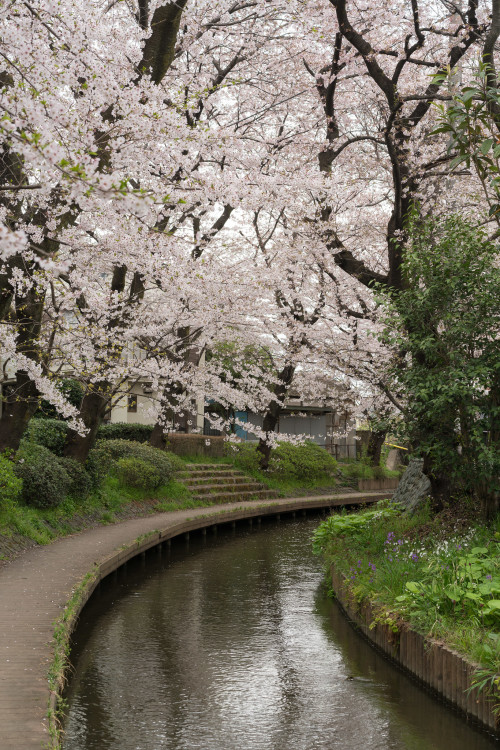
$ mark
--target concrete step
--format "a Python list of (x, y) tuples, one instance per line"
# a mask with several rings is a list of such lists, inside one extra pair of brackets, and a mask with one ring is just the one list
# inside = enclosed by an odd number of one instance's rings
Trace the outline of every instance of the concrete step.
[(224, 494), (239, 494), (243, 492), (259, 491), (268, 489), (263, 484), (250, 481), (236, 485), (224, 485), (210, 484), (200, 485), (193, 487), (188, 487), (195, 495)]
[(248, 491), (237, 491), (229, 493), (224, 493), (193, 495), (194, 499), (205, 500), (209, 499), (216, 504), (249, 500), (270, 499), (278, 497), (278, 493), (273, 490), (252, 490)]
[(198, 485), (210, 484), (221, 485), (229, 485), (229, 486), (247, 483), (253, 481), (252, 479), (242, 474), (243, 475), (225, 476), (222, 477), (211, 475), (200, 477), (195, 477), (189, 476), (182, 479), (183, 483), (190, 487), (195, 487)]
[(222, 471), (233, 470), (233, 467), (229, 464), (201, 464), (196, 463), (192, 464), (185, 464), (186, 470), (190, 472), (193, 471), (212, 471), (217, 472)]
[(243, 473), (235, 470), (219, 471), (215, 472), (202, 470), (203, 471), (186, 471), (178, 472), (177, 476), (184, 478), (200, 479), (212, 477), (222, 478), (240, 477), (245, 476)]

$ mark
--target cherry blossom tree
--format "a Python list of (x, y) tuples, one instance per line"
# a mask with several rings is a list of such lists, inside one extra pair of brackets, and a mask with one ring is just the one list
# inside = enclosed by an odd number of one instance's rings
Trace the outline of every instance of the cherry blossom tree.
[[(159, 392), (155, 433), (160, 438), (169, 414), (185, 410), (196, 395), (237, 403), (255, 403), (266, 415), (261, 450), (272, 436), (278, 410), (294, 378), (306, 390), (318, 372), (341, 373), (345, 383), (365, 383), (362, 389), (381, 409), (401, 407), (384, 378), (387, 354), (373, 335), (379, 325), (372, 286), (404, 289), (405, 215), (417, 198), (425, 211), (468, 209), (479, 180), (466, 169), (453, 172), (446, 133), (432, 133), (438, 114), (433, 104), (451, 98), (449, 69), (469, 70), (476, 56), (483, 53), (493, 67), (499, 9), (482, 0), (457, 5), (446, 0), (395, 0), (383, 15), (374, 3), (343, 0), (269, 3), (264, 0), (148, 2), (44, 2), (2, 5), (0, 92), (2, 150), (0, 154), (0, 285), (1, 359), (13, 363), (16, 382), (0, 419), (0, 449), (15, 448), (41, 397), (48, 399), (72, 424), (65, 453), (84, 461), (107, 406), (143, 378)], [(273, 338), (278, 376), (273, 384), (249, 368), (248, 375), (231, 386), (225, 373), (204, 362), (202, 355), (216, 341), (227, 341), (235, 330), (242, 350)], [(69, 370), (86, 386), (80, 411), (68, 404), (55, 386), (56, 378)]]

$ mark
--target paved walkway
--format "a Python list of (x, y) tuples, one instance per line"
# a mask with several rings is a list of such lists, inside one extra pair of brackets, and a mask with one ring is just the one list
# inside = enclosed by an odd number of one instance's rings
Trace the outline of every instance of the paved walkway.
[(49, 695), (47, 673), (52, 657), (53, 624), (60, 616), (74, 589), (96, 562), (104, 575), (138, 552), (137, 538), (154, 531), (147, 542), (150, 546), (191, 527), (211, 524), (222, 515), (228, 520), (297, 509), (372, 502), (391, 493), (385, 492), (359, 492), (342, 495), (237, 503), (150, 515), (92, 529), (57, 541), (47, 546), (31, 548), (0, 570), (0, 750), (38, 750), (49, 742), (48, 722), (46, 718)]

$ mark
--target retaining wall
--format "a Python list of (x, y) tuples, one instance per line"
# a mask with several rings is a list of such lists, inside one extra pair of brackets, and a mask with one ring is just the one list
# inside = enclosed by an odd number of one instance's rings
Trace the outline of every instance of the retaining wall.
[(358, 489), (361, 491), (375, 491), (392, 490), (396, 489), (399, 483), (399, 478), (384, 478), (382, 479), (358, 479)]
[(169, 433), (166, 439), (166, 449), (180, 456), (187, 456), (196, 455), (210, 457), (222, 457), (225, 455), (224, 448), (224, 438), (221, 436), (207, 436), (194, 433)]

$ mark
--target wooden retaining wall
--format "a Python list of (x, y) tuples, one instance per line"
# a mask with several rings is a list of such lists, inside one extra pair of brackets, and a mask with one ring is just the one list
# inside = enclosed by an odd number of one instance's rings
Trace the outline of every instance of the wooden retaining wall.
[(392, 490), (396, 489), (399, 483), (399, 478), (384, 478), (382, 479), (358, 479), (358, 489), (361, 491), (377, 491)]
[(169, 433), (166, 439), (166, 449), (180, 456), (188, 456), (193, 455), (209, 457), (223, 457), (225, 454), (225, 444), (223, 436), (207, 436), (196, 433)]
[(395, 634), (390, 624), (379, 622), (370, 628), (378, 614), (370, 603), (360, 604), (353, 599), (342, 575), (336, 572), (332, 566), (330, 570), (332, 581), (332, 587), (341, 606), (349, 618), (375, 646), (447, 702), (459, 710), (467, 717), (500, 736), (500, 723), (493, 713), (494, 702), (484, 694), (466, 690), (471, 686), (475, 666), (467, 661), (457, 653), (435, 640), (421, 636), (407, 625), (400, 626)]

